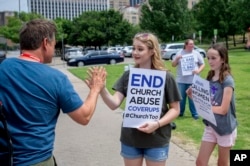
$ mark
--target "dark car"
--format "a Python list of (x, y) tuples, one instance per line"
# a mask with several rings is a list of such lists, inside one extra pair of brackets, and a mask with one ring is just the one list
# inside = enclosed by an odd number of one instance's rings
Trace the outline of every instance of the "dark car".
[(6, 52), (5, 51), (1, 51), (0, 49), (0, 64), (6, 57)]
[(68, 61), (67, 60), (67, 65), (72, 66), (78, 66), (78, 67), (86, 65), (101, 64), (114, 64), (125, 61), (124, 60), (124, 55), (116, 52), (100, 51), (91, 51), (81, 57), (73, 58)]

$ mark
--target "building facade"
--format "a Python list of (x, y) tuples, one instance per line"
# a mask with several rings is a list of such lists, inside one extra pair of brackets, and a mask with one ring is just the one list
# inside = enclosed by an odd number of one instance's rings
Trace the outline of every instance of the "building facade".
[[(0, 26), (3, 26), (7, 24), (8, 22), (8, 17), (12, 17), (16, 14), (12, 11), (3, 11), (5, 12), (0, 12)], [(7, 39), (0, 35), (0, 44), (3, 45), (9, 46), (13, 46), (13, 42), (12, 44), (11, 40)]]
[(130, 2), (130, 6), (134, 7), (139, 5), (143, 3), (145, 0), (129, 0)]
[(0, 26), (6, 25), (8, 22), (8, 17), (12, 17), (16, 14), (12, 11), (3, 11), (5, 12), (0, 12)]
[(110, 0), (110, 9), (114, 9), (114, 10), (118, 11), (122, 8), (126, 6), (129, 6), (129, 0)]
[(63, 18), (71, 20), (76, 17), (80, 16), (83, 12), (90, 11), (101, 11), (110, 9), (110, 5), (109, 1), (111, 0), (28, 0), (28, 12), (30, 12), (40, 14), (49, 19)]
[[(76, 17), (80, 16), (83, 12), (90, 11), (99, 11), (113, 9), (117, 11), (119, 11), (123, 14), (125, 19), (134, 24), (137, 24), (139, 21), (139, 17), (138, 6), (141, 6), (147, 0), (28, 0), (28, 12), (30, 12), (40, 14), (49, 19), (55, 19), (59, 17), (71, 20)], [(200, 1), (198, 0), (188, 0), (188, 8), (190, 9), (196, 4)], [(131, 7), (135, 7), (132, 10)]]
[(135, 7), (127, 6), (128, 7), (124, 7), (119, 10), (120, 12), (123, 16), (123, 18), (132, 24), (137, 25), (135, 24), (139, 24), (140, 14), (140, 8), (139, 6)]

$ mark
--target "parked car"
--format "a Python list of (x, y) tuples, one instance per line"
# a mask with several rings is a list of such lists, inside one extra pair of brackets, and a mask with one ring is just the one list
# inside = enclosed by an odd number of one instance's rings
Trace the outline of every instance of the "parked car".
[(70, 66), (78, 66), (78, 67), (87, 65), (98, 64), (114, 64), (125, 61), (124, 60), (124, 56), (121, 54), (116, 52), (100, 51), (91, 51), (81, 57), (73, 58), (68, 61), (67, 60), (67, 65)]
[(132, 57), (132, 54), (133, 46), (126, 46), (122, 49), (122, 53), (123, 53), (125, 57)]
[(0, 64), (5, 58), (6, 60), (6, 52), (5, 51), (1, 51), (0, 49)]
[(163, 56), (165, 52), (179, 50), (183, 48), (184, 44), (185, 43), (171, 43), (169, 44), (162, 44), (160, 45), (161, 49), (161, 53)]
[(83, 49), (83, 54), (85, 54), (89, 52), (90, 51), (95, 51), (97, 50), (93, 47), (87, 47)]
[[(168, 60), (172, 60), (178, 51), (179, 51), (184, 48), (184, 43), (173, 43), (169, 44), (161, 44), (161, 52), (162, 58)], [(203, 49), (196, 46), (194, 46), (194, 49), (200, 53), (205, 59), (206, 56), (206, 51)]]
[(68, 61), (70, 59), (83, 56), (83, 52), (82, 48), (70, 48), (66, 50), (65, 51), (64, 57), (62, 57), (62, 60)]
[(110, 47), (106, 50), (109, 52), (114, 52), (121, 53), (121, 52), (123, 48), (123, 47), (118, 46), (116, 47)]

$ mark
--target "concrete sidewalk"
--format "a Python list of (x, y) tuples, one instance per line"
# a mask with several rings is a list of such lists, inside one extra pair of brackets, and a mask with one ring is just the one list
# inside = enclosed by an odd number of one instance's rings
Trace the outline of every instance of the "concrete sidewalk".
[[(122, 110), (118, 109), (112, 112), (104, 103), (101, 98), (99, 98), (95, 113), (90, 123), (86, 126), (82, 126), (72, 121), (67, 115), (61, 114), (59, 118), (58, 123), (56, 130), (56, 134), (55, 149), (54, 154), (57, 160), (59, 166), (123, 166), (123, 160), (120, 154), (120, 144), (119, 140), (121, 124), (122, 120)], [(171, 141), (170, 148), (169, 157), (167, 161), (167, 166), (195, 166), (195, 156), (190, 153), (172, 142)], [(79, 79), (70, 73), (65, 65), (58, 65), (54, 61), (51, 66), (54, 67), (66, 74), (71, 81), (76, 91), (79, 93), (83, 100), (85, 99), (87, 95), (89, 90), (83, 81)]]

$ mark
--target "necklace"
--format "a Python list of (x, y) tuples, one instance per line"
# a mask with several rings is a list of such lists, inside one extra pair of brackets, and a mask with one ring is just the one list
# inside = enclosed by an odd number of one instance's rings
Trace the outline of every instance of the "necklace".
[(20, 57), (23, 57), (31, 59), (36, 61), (37, 62), (41, 62), (41, 60), (39, 58), (29, 54), (24, 53), (20, 55), (22, 56)]

